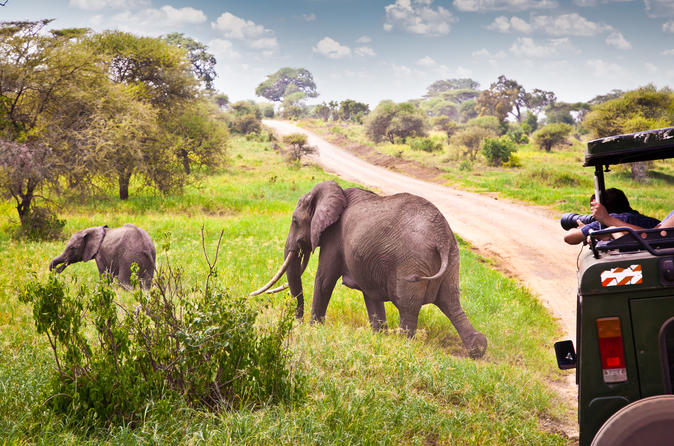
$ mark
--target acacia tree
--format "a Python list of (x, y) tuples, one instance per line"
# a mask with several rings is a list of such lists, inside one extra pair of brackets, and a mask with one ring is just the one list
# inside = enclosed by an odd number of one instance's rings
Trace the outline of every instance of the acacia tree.
[(295, 68), (285, 67), (280, 69), (276, 72), (267, 76), (267, 79), (258, 85), (255, 91), (256, 95), (263, 97), (271, 101), (282, 103), (285, 113), (296, 114), (298, 107), (301, 108), (302, 101), (307, 98), (317, 97), (319, 95), (317, 91), (313, 76), (309, 71), (303, 68)]
[(413, 136), (425, 136), (426, 118), (422, 112), (409, 102), (405, 103), (396, 104), (392, 101), (387, 100), (380, 103), (368, 117), (366, 124), (366, 132), (369, 138), (376, 142), (378, 142), (385, 138), (394, 143), (396, 138), (400, 138), (404, 140), (408, 137)]
[[(172, 160), (175, 151), (161, 143), (159, 129), (172, 120), (166, 118), (175, 110), (181, 110), (184, 104), (195, 100), (197, 93), (196, 80), (192, 74), (190, 63), (182, 50), (159, 39), (144, 37), (138, 37), (132, 34), (118, 31), (107, 31), (93, 37), (89, 42), (92, 48), (106, 57), (105, 70), (112, 81), (126, 86), (133, 95), (135, 100), (144, 104), (134, 108), (138, 109), (148, 105), (152, 111), (147, 115), (156, 121), (143, 120), (142, 132), (129, 129), (134, 137), (118, 139), (119, 144), (105, 153), (107, 164), (115, 166), (120, 199), (124, 200), (128, 198), (130, 179), (136, 173), (155, 184), (161, 190), (168, 190), (182, 186), (183, 179)], [(166, 127), (162, 131), (170, 131)]]
[(98, 56), (80, 44), (79, 38), (87, 34), (82, 30), (72, 30), (45, 32), (45, 28), (51, 20), (0, 22), (0, 37), (3, 43), (0, 47), (0, 139), (2, 146), (0, 182), (5, 192), (17, 201), (17, 210), (22, 225), (25, 225), (39, 191), (58, 186), (60, 177), (76, 178), (86, 168), (91, 168), (86, 151), (70, 144), (77, 139), (88, 111), (80, 109), (80, 104), (95, 102), (100, 96), (91, 93), (89, 87), (104, 78), (96, 63)]
[(175, 33), (167, 34), (163, 39), (170, 44), (176, 46), (185, 50), (192, 66), (192, 70), (196, 78), (203, 83), (207, 90), (213, 90), (213, 82), (218, 73), (215, 71), (216, 60), (215, 56), (207, 51), (207, 46), (196, 40), (181, 33)]

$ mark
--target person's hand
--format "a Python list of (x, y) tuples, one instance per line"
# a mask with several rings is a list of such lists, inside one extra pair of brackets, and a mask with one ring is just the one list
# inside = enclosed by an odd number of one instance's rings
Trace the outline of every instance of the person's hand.
[(596, 221), (603, 222), (609, 215), (605, 207), (600, 203), (593, 199), (590, 206), (592, 213), (592, 215)]
[(576, 220), (577, 228), (581, 228), (585, 226), (586, 224), (582, 222), (580, 218), (579, 218)]

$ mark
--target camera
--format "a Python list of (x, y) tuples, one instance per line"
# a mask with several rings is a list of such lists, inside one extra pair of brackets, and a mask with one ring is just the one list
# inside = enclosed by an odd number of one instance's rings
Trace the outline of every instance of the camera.
[(592, 223), (594, 220), (593, 215), (589, 214), (564, 213), (560, 219), (560, 223), (563, 229), (568, 231), (570, 229), (578, 227), (577, 222), (580, 221), (585, 224)]

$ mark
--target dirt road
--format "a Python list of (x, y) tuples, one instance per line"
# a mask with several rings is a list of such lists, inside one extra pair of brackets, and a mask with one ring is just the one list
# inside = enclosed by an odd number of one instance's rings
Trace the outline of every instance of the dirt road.
[(454, 232), (472, 244), (482, 254), (499, 262), (502, 269), (508, 272), (534, 292), (558, 320), (569, 337), (575, 341), (576, 283), (576, 261), (580, 247), (566, 245), (562, 239), (564, 232), (559, 225), (559, 216), (545, 209), (517, 204), (488, 196), (454, 189), (409, 177), (368, 163), (319, 137), (315, 134), (286, 122), (265, 120), (264, 124), (280, 135), (300, 132), (308, 135), (309, 144), (319, 148), (318, 160), (323, 168), (343, 178), (368, 186), (377, 188), (386, 194), (408, 192), (424, 197), (435, 204), (444, 214)]

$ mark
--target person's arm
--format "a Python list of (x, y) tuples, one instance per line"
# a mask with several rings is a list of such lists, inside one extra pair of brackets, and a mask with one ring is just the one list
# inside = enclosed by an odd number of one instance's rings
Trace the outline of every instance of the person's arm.
[[(627, 227), (636, 230), (642, 230), (646, 228), (635, 225), (627, 223), (624, 221), (610, 215), (606, 209), (602, 204), (597, 202), (594, 199), (591, 203), (592, 214), (595, 220), (608, 227)], [(672, 224), (674, 227), (674, 219), (672, 219)]]
[(674, 227), (674, 212), (671, 212), (665, 219), (660, 222), (656, 227), (659, 228)]
[(564, 237), (564, 241), (569, 244), (575, 245), (583, 242), (586, 238), (580, 228), (572, 228), (566, 232)]

